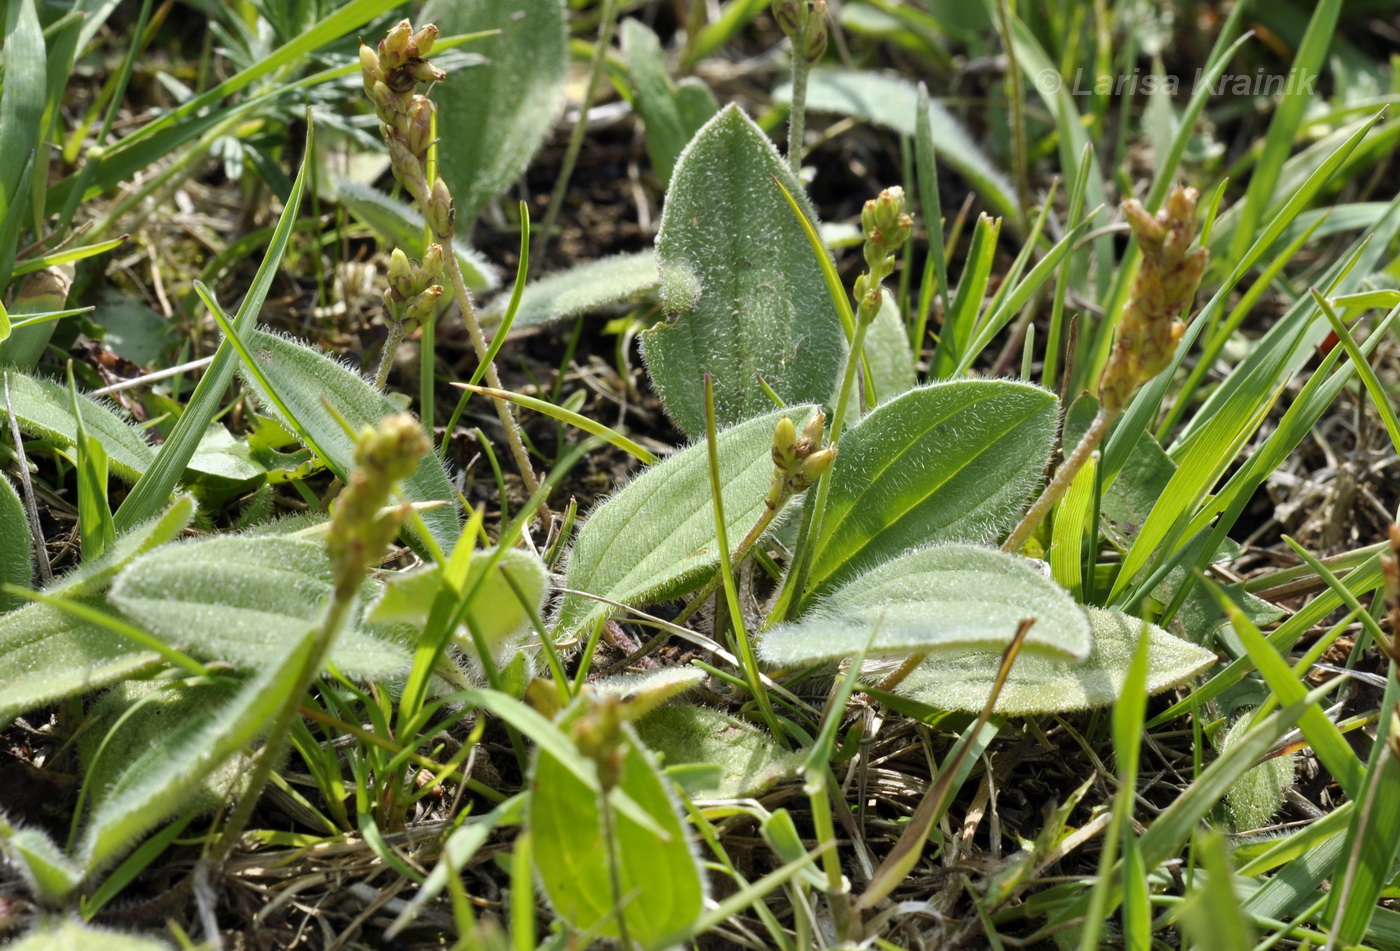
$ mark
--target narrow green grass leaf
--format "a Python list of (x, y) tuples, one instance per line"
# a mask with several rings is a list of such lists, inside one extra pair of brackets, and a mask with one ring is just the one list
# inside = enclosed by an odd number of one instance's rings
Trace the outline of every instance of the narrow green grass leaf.
[(464, 383), (453, 383), (456, 387), (496, 399), (504, 400), (553, 418), (599, 437), (648, 465), (657, 462), (656, 456), (630, 439), (603, 424), (553, 403), (517, 393)]
[(108, 456), (99, 440), (88, 436), (84, 427), (82, 405), (78, 395), (70, 362), (68, 369), (68, 381), (69, 404), (76, 428), (74, 449), (78, 484), (78, 506), (80, 545), (82, 560), (97, 559), (115, 540), (115, 531), (107, 496), (108, 480)]
[[(262, 402), (270, 407), (343, 479), (353, 467), (354, 441), (341, 425), (342, 418), (357, 432), (398, 411), (396, 405), (353, 370), (302, 343), (281, 336), (257, 331), (243, 333), (231, 328), (242, 340), (241, 348), (249, 354), (242, 372)], [(461, 530), (453, 489), (441, 460), (431, 452), (422, 458), (416, 471), (400, 484), (405, 497), (414, 502), (446, 501), (448, 505), (422, 513), (422, 519), (435, 543), (445, 552), (450, 552)], [(405, 531), (414, 534), (411, 524)]]
[[(348, 0), (303, 32), (229, 78), (185, 102), (105, 150), (102, 156), (88, 159), (99, 163), (94, 173), (75, 173), (47, 190), (47, 202), (50, 213), (64, 206), (77, 187), (86, 184), (78, 199), (85, 201), (113, 188), (132, 175), (223, 121), (237, 110), (239, 115), (288, 93), (339, 76), (359, 74), (359, 63), (330, 69), (296, 83), (282, 82), (268, 92), (248, 99), (231, 109), (218, 108), (231, 96), (263, 78), (344, 37), (395, 7), (395, 0)], [(308, 148), (303, 154), (315, 154)]]
[(1316, 101), (1315, 83), (1324, 65), (1342, 5), (1340, 0), (1322, 0), (1314, 5), (1311, 20), (1291, 64), (1288, 83), (1275, 109), (1260, 156), (1250, 176), (1240, 219), (1230, 246), (1230, 259), (1237, 260), (1244, 256), (1268, 205), (1272, 202), (1281, 171), (1288, 157), (1307, 111)]
[(1082, 601), (1083, 573), (1083, 543), (1096, 483), (1097, 460), (1091, 457), (1075, 477), (1063, 500), (1055, 510), (1052, 538), (1049, 554), (1052, 575), (1058, 584), (1066, 588), (1077, 601)]
[[(110, 594), (111, 601), (162, 640), (200, 657), (233, 662), (240, 667), (256, 668), (277, 657), (279, 645), (295, 641), (316, 624), (333, 587), (333, 569), (322, 545), (286, 536), (222, 536), (161, 547), (137, 558), (118, 575)], [(366, 624), (354, 615), (336, 641), (328, 660), (343, 674), (354, 677), (383, 677), (407, 670), (411, 659), (405, 643), (390, 630)]]
[[(916, 136), (919, 119), (917, 86), (908, 80), (879, 73), (818, 67), (809, 72), (806, 98), (807, 109), (812, 112), (828, 112), (865, 119), (910, 137)], [(1015, 190), (1003, 171), (994, 165), (974, 142), (956, 118), (938, 102), (928, 102), (927, 123), (938, 144), (937, 156), (965, 178), (999, 214), (1018, 221), (1018, 202)], [(791, 84), (782, 84), (773, 93), (775, 102), (788, 103), (791, 98)], [(929, 226), (940, 227), (936, 221)]]
[[(1391, 399), (1366, 358), (1361, 352), (1352, 334), (1328, 302), (1315, 287), (1310, 289), (1311, 295), (1324, 314), (1341, 344), (1345, 349), (1364, 385), (1396, 451), (1400, 454), (1400, 422), (1397, 418)], [(1397, 301), (1389, 306), (1396, 306)]]
[[(1233, 601), (1217, 586), (1207, 578), (1204, 583), (1221, 605), (1254, 664), (1281, 704), (1295, 704), (1307, 696), (1307, 690), (1300, 678), (1308, 672), (1294, 671)], [(1319, 760), (1348, 794), (1354, 798), (1360, 794), (1365, 778), (1365, 769), (1335, 724), (1318, 705), (1302, 712), (1299, 722), (1300, 727)]]
[(549, 131), (563, 101), (567, 58), (565, 9), (560, 0), (515, 0), (507, 6), (493, 0), (433, 0), (423, 9), (418, 21), (435, 23), (445, 35), (486, 30), (500, 30), (475, 45), (488, 62), (452, 76), (435, 88), (432, 96), (437, 103), (440, 173), (453, 192), (458, 222), (469, 226), (483, 207), (517, 179)]
[(1381, 719), (1367, 765), (1363, 787), (1357, 795), (1357, 807), (1349, 823), (1344, 845), (1332, 875), (1334, 885), (1325, 911), (1337, 940), (1345, 948), (1365, 941), (1383, 891), (1392, 885), (1396, 855), (1400, 848), (1400, 798), (1393, 794), (1400, 780), (1400, 763), (1394, 754), (1393, 712), (1400, 701), (1400, 682), (1392, 661), (1385, 693), (1380, 707)]
[(1065, 592), (1023, 558), (993, 549), (950, 543), (912, 552), (883, 562), (832, 590), (797, 620), (773, 626), (765, 635), (761, 651), (767, 661), (784, 667), (855, 656), (874, 627), (876, 632), (868, 650), (872, 657), (902, 656), (936, 650), (941, 657), (974, 649), (997, 652), (1009, 645), (1021, 620), (1033, 617), (1036, 622), (1024, 644), (1025, 660), (1037, 654), (1073, 661), (1084, 658), (1091, 649), (1090, 625), (1083, 611)]
[(735, 106), (729, 106), (703, 127), (678, 161), (663, 212), (656, 248), (666, 320), (642, 334), (642, 352), (665, 409), (692, 438), (704, 433), (703, 376), (713, 376), (717, 424), (723, 427), (754, 417), (772, 406), (755, 379), (759, 375), (788, 403), (829, 402), (836, 390), (845, 352), (845, 335), (804, 231), (774, 183), (775, 177), (795, 197), (808, 221), (816, 220), (799, 186), (766, 135)]
[[(26, 158), (40, 149), (42, 131), (40, 127), (47, 92), (46, 47), (34, 0), (18, 0), (7, 5), (5, 28), (5, 66), (3, 87), (0, 91), (0, 153), (8, 158), (0, 175), (0, 217), (6, 217), (15, 206), (22, 207), (27, 197), (20, 187)], [(13, 262), (14, 246), (0, 250), (6, 254), (6, 261)], [(5, 273), (0, 273), (0, 284), (8, 282), (8, 263)]]
[(12, 278), (24, 275), (49, 267), (74, 263), (88, 258), (107, 253), (125, 244), (129, 237), (125, 235), (118, 238), (26, 259), (12, 269)]
[(906, 550), (936, 542), (992, 543), (1012, 527), (1036, 490), (1053, 444), (1059, 405), (1052, 393), (1030, 383), (999, 380), (961, 380), (916, 388), (878, 406), (844, 435), (831, 476), (831, 487), (821, 535), (815, 542), (807, 596), (823, 591)]
[[(937, 154), (933, 139), (931, 111), (927, 86), (920, 82), (917, 92), (914, 139), (915, 143), (917, 192), (926, 230), (929, 237), (929, 248), (944, 314), (950, 313), (946, 256), (936, 160)], [(917, 350), (923, 346), (923, 334), (919, 332), (911, 342)], [(921, 296), (921, 322), (928, 306)]]
[[(80, 425), (69, 391), (59, 384), (11, 370), (7, 372), (11, 396), (11, 402), (20, 431), (52, 443), (76, 462), (75, 450), (80, 434)], [(76, 412), (81, 414), (81, 429), (100, 442), (107, 455), (113, 472), (128, 481), (137, 479), (152, 466), (156, 454), (139, 430), (119, 416), (110, 401), (85, 398), (77, 400)], [(0, 418), (6, 418), (4, 402), (0, 399)]]
[[(593, 510), (570, 551), (563, 587), (589, 592), (626, 605), (638, 605), (672, 598), (699, 587), (719, 565), (705, 446), (698, 443), (646, 470), (626, 487)], [(769, 413), (719, 433), (718, 445), (727, 527), (730, 537), (742, 539), (761, 518), (774, 470), (770, 452), (775, 426), (783, 415), (790, 417), (799, 431), (815, 410), (813, 406), (797, 406)], [(576, 595), (566, 595), (558, 608), (556, 633), (575, 634), (616, 611), (611, 606)]]
[(648, 152), (653, 168), (664, 187), (668, 184), (677, 159), (696, 131), (718, 111), (718, 105), (708, 86), (691, 79), (686, 84), (696, 91), (684, 95), (695, 102), (689, 105), (670, 78), (664, 51), (656, 34), (639, 19), (627, 18), (621, 24), (621, 52), (628, 65), (635, 106), (645, 125)]
[[(1129, 666), (1143, 621), (1130, 616), (1089, 606), (1087, 612), (1093, 636), (1089, 656), (1079, 663), (1027, 655), (1018, 659), (1004, 687), (996, 710), (1000, 714), (1015, 716), (1061, 713), (1110, 706), (1122, 695)], [(914, 670), (896, 692), (942, 710), (977, 712), (988, 697), (995, 673), (997, 655), (989, 650), (937, 657)], [(1174, 636), (1154, 625), (1147, 625), (1145, 691), (1150, 695), (1160, 693), (1208, 668), (1217, 659), (1213, 653)]]
[(1182, 928), (1190, 942), (1190, 947), (1204, 951), (1251, 951), (1255, 946), (1256, 936), (1247, 916), (1243, 913), (1234, 886), (1234, 876), (1227, 856), (1223, 837), (1213, 830), (1205, 830), (1197, 837), (1195, 852), (1201, 862), (1203, 875), (1198, 876), (1179, 914)]
[[(11, 585), (28, 588), (34, 574), (33, 543), (27, 512), (15, 488), (7, 477), (0, 475), (0, 586)], [(26, 603), (23, 598), (7, 593), (0, 589), (0, 615), (13, 610)]]
[(974, 226), (971, 243), (955, 296), (942, 328), (938, 343), (930, 362), (929, 378), (937, 380), (951, 376), (970, 344), (988, 287), (1001, 221), (981, 215)]
[[(115, 525), (119, 532), (150, 517), (163, 506), (198, 449), (208, 427), (215, 417), (238, 364), (238, 357), (231, 343), (221, 343), (210, 366), (203, 375), (148, 473), (135, 485), (115, 514)], [(263, 260), (233, 321), (234, 328), (240, 333), (252, 330), (270, 289), (292, 233), (305, 187), (308, 171), (315, 163), (309, 160), (302, 163)], [(304, 156), (314, 156), (314, 124), (308, 116)], [(360, 0), (353, 0), (344, 10), (361, 5)]]
[[(514, 325), (520, 327), (537, 327), (596, 311), (647, 293), (656, 288), (659, 278), (654, 252), (645, 251), (632, 254), (621, 254), (586, 263), (542, 278), (527, 285), (521, 297)], [(500, 320), (510, 296), (502, 294), (481, 312), (483, 322)]]

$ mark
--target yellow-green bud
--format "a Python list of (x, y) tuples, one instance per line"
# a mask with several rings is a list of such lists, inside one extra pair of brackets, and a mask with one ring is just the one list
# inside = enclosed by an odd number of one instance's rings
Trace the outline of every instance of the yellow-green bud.
[(452, 237), (455, 218), (454, 204), (450, 191), (442, 178), (438, 178), (432, 186), (431, 195), (426, 202), (425, 210), (425, 218), (434, 236), (441, 240), (448, 240)]
[(798, 459), (796, 429), (790, 418), (784, 416), (779, 421), (775, 429), (771, 453), (772, 458), (776, 467), (783, 472), (787, 472), (793, 468)]
[(412, 34), (411, 22), (407, 19), (403, 19), (389, 30), (384, 40), (380, 42), (378, 52), (384, 71), (390, 72), (405, 64), (411, 55), (410, 45)]
[(425, 158), (432, 140), (433, 122), (436, 107), (431, 100), (421, 94), (413, 97), (409, 113), (407, 136), (409, 150), (421, 160)]
[(808, 63), (814, 63), (821, 59), (826, 49), (828, 41), (828, 27), (826, 21), (826, 0), (813, 0), (809, 16), (804, 47), (802, 53)]
[(820, 411), (816, 411), (804, 427), (802, 434), (802, 447), (805, 452), (821, 446), (823, 438), (826, 415)]
[(795, 37), (800, 31), (807, 19), (808, 11), (806, 0), (773, 0), (771, 10), (781, 30), (789, 37)]
[(833, 446), (812, 453), (799, 463), (793, 479), (794, 488), (801, 491), (815, 484), (831, 467), (837, 457), (837, 448)]
[(359, 55), (362, 71), (362, 77), (366, 94), (372, 96), (374, 86), (376, 82), (382, 82), (384, 77), (380, 67), (378, 56), (369, 46), (361, 42), (359, 49)]
[(444, 252), (441, 244), (433, 243), (426, 250), (420, 268), (420, 274), (425, 281), (430, 284), (439, 282), (444, 272)]
[(399, 136), (391, 135), (386, 138), (391, 161), (391, 167), (396, 177), (409, 193), (421, 204), (428, 198), (422, 163), (419, 158), (410, 151), (406, 142)]
[(414, 285), (414, 270), (410, 261), (405, 253), (396, 246), (391, 253), (387, 280), (391, 288), (398, 293), (404, 299), (414, 296), (417, 291)]
[(424, 60), (415, 60), (405, 67), (408, 74), (417, 82), (443, 82), (447, 77), (446, 73)]
[(425, 57), (429, 55), (440, 31), (434, 24), (429, 24), (422, 27), (410, 37), (410, 45), (413, 57)]

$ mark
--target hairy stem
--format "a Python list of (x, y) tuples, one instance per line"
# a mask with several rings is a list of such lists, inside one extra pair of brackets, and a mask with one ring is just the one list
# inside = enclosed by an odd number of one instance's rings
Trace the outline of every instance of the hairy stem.
[[(764, 534), (791, 495), (784, 493), (775, 484), (775, 490), (771, 491), (765, 502), (765, 509), (759, 520), (729, 556), (731, 565), (736, 568), (743, 563), (760, 537)], [(692, 617), (715, 592), (723, 582), (723, 573), (717, 570), (701, 590), (691, 600), (672, 623), (683, 624)]]
[[(478, 320), (455, 253), (444, 254), (444, 263), (465, 322), (474, 349), (479, 359), (486, 362), (488, 345)], [(505, 400), (493, 400), (499, 418), (506, 432), (507, 440), (516, 463), (530, 493), (534, 494), (539, 489), (539, 482), (520, 434), (520, 430), (513, 413), (512, 404)], [(487, 363), (485, 375), (490, 386), (497, 389), (503, 388), (493, 360)], [(547, 507), (542, 505), (540, 510), (542, 517), (547, 517)]]
[(804, 150), (805, 126), (805, 104), (809, 67), (805, 52), (809, 24), (805, 21), (792, 41), (792, 87), (789, 119), (787, 148), (789, 165), (794, 176), (799, 182)]
[(1067, 492), (1076, 475), (1100, 444), (1117, 414), (1111, 413), (1101, 405), (1093, 422), (1069, 456), (1060, 467), (1053, 478), (1002, 546), (1002, 550), (1012, 553), (1019, 553), (1029, 538), (1049, 513), (1052, 508)]
[(377, 369), (375, 374), (374, 385), (379, 391), (384, 389), (398, 349), (407, 335), (407, 328), (403, 321), (392, 321), (389, 327), (388, 333)]

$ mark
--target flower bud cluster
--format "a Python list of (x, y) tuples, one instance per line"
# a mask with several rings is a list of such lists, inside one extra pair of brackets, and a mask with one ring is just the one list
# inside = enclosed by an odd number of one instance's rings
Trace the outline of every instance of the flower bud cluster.
[(389, 151), (392, 170), (398, 180), (419, 205), (435, 238), (444, 244), (452, 238), (454, 219), (452, 196), (445, 183), (439, 179), (430, 185), (426, 173), (429, 149), (432, 143), (436, 106), (429, 98), (415, 93), (418, 82), (441, 82), (447, 75), (424, 59), (431, 50), (439, 32), (436, 26), (427, 25), (415, 32), (406, 18), (393, 27), (378, 45), (377, 51), (362, 43), (360, 47), (361, 72), (366, 94), (374, 104)]
[(895, 186), (881, 192), (879, 196), (866, 202), (861, 215), (862, 228), (865, 235), (864, 256), (868, 270), (856, 279), (854, 295), (858, 308), (858, 320), (865, 325), (871, 322), (878, 313), (882, 303), (880, 285), (895, 269), (895, 254), (910, 238), (913, 228), (912, 216), (904, 213), (905, 197), (902, 188)]
[(1105, 409), (1114, 414), (1121, 411), (1138, 388), (1170, 365), (1174, 351), (1186, 328), (1177, 317), (1191, 307), (1209, 255), (1205, 248), (1189, 249), (1195, 238), (1198, 191), (1177, 186), (1168, 197), (1164, 207), (1154, 218), (1134, 199), (1127, 200), (1121, 205), (1143, 256), (1131, 294), (1116, 332), (1114, 349), (1100, 379), (1100, 400)]
[(772, 12), (782, 31), (796, 43), (800, 40), (803, 44), (801, 54), (808, 63), (816, 63), (825, 52), (829, 37), (826, 19), (827, 9), (827, 0), (773, 0)]
[(355, 595), (367, 566), (377, 560), (393, 540), (411, 509), (408, 504), (386, 510), (395, 485), (416, 471), (420, 458), (432, 447), (418, 421), (407, 413), (388, 416), (376, 427), (366, 427), (357, 438), (354, 457), (355, 467), (349, 475), (347, 485), (337, 498), (332, 512), (326, 542), (333, 567), (336, 597), (347, 599)]
[(789, 417), (783, 416), (776, 426), (771, 453), (775, 466), (773, 488), (770, 492), (770, 499), (779, 498), (784, 501), (793, 495), (798, 494), (815, 484), (834, 462), (837, 450), (834, 446), (822, 448), (825, 415), (819, 411), (806, 424), (799, 438), (794, 424)]
[(440, 283), (443, 275), (443, 251), (440, 244), (431, 244), (421, 263), (415, 264), (397, 246), (391, 254), (388, 276), (388, 287), (383, 298), (386, 311), (392, 322), (406, 323), (409, 330), (431, 317), (444, 290)]

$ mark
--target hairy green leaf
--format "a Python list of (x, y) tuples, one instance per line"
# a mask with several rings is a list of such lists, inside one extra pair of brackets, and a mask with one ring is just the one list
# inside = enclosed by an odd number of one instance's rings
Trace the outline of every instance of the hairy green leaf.
[[(808, 111), (832, 112), (868, 120), (912, 138), (916, 131), (918, 88), (907, 80), (877, 73), (815, 67), (809, 74), (806, 98)], [(964, 176), (980, 194), (994, 206), (998, 213), (1017, 220), (1019, 204), (1014, 187), (1004, 173), (987, 158), (955, 117), (937, 102), (929, 102), (928, 118), (937, 147), (937, 157)], [(774, 91), (774, 99), (779, 102), (790, 102), (791, 84), (784, 84)]]
[(683, 81), (684, 93), (670, 80), (665, 55), (658, 36), (639, 19), (627, 18), (621, 23), (621, 47), (629, 68), (636, 108), (645, 123), (648, 152), (654, 169), (664, 186), (668, 184), (678, 157), (698, 129), (718, 111), (718, 105), (708, 86), (693, 79)]
[(991, 543), (1012, 527), (1038, 486), (1054, 440), (1059, 405), (1053, 394), (1033, 384), (1002, 380), (961, 380), (916, 388), (878, 406), (843, 436), (834, 468), (827, 510), (813, 556), (808, 593), (821, 592), (906, 550), (937, 542)]
[[(786, 666), (855, 656), (875, 629), (868, 654), (873, 657), (930, 652), (964, 652), (970, 648), (998, 651), (1010, 643), (1023, 619), (1037, 620), (1024, 641), (1025, 654), (1047, 654), (1063, 660), (1083, 658), (1090, 650), (1090, 627), (1083, 611), (1066, 592), (1025, 558), (996, 550), (960, 544), (946, 544), (908, 553), (880, 564), (833, 590), (798, 620), (777, 625), (767, 633), (760, 651), (770, 663)], [(994, 675), (997, 664), (993, 663), (987, 675)]]
[[(655, 288), (659, 279), (654, 252), (644, 251), (633, 254), (622, 254), (586, 263), (535, 281), (524, 289), (513, 326), (518, 328), (543, 325), (597, 310), (609, 305), (634, 298)], [(510, 295), (502, 293), (482, 314), (483, 320), (499, 320), (507, 307)]]
[[(34, 895), (47, 904), (59, 904), (79, 885), (83, 872), (58, 846), (41, 827), (35, 826), (15, 829), (0, 816), (0, 852), (8, 857)], [(45, 951), (51, 946), (43, 945)]]
[[(210, 710), (232, 699), (236, 691), (235, 685), (209, 683), (190, 686), (176, 682), (126, 681), (105, 694), (88, 712), (92, 722), (79, 737), (78, 752), (83, 763), (88, 807), (101, 808), (111, 788), (118, 783), (129, 765), (155, 747), (184, 745), (190, 736), (201, 729)], [(188, 793), (189, 798), (179, 806), (188, 813), (209, 811), (218, 807), (245, 780), (252, 758), (238, 753), (218, 766)]]
[(44, 921), (9, 947), (14, 951), (170, 951), (170, 945), (166, 942), (136, 934), (86, 925), (69, 918), (52, 918)]
[(173, 812), (232, 756), (244, 751), (265, 730), (274, 714), (284, 706), (314, 632), (309, 624), (303, 630), (268, 645), (259, 668), (227, 702), (207, 708), (172, 739), (149, 748), (124, 764), (121, 774), (108, 783), (101, 803), (90, 813), (80, 840), (77, 856), (90, 873), (116, 859), (141, 835)]
[[(345, 476), (353, 467), (354, 443), (334, 415), (339, 414), (355, 431), (378, 424), (384, 417), (397, 411), (397, 407), (353, 370), (300, 342), (255, 330), (244, 337), (258, 364), (258, 368), (276, 393), (277, 401), (272, 400), (245, 367), (242, 372), (263, 403), (274, 409), (280, 418), (284, 411), (293, 418), (282, 421), (299, 428), (338, 475)], [(415, 473), (401, 483), (404, 494), (414, 502), (445, 501), (450, 504), (421, 514), (424, 522), (443, 552), (450, 551), (461, 532), (454, 492), (440, 458), (430, 452), (423, 457)]]
[[(29, 435), (50, 441), (72, 459), (78, 437), (78, 421), (74, 415), (72, 400), (66, 386), (8, 369), (11, 403), (20, 429)], [(110, 402), (84, 398), (79, 400), (79, 409), (86, 432), (100, 441), (107, 454), (113, 472), (129, 481), (138, 478), (151, 464), (155, 453), (140, 431), (121, 418)], [(0, 419), (7, 419), (4, 403), (0, 399)]]
[[(707, 449), (703, 443), (690, 447), (648, 469), (615, 496), (598, 506), (580, 531), (569, 557), (564, 587), (594, 594), (628, 605), (639, 605), (676, 597), (701, 585), (718, 564), (714, 514), (710, 491)], [(776, 422), (786, 414), (800, 430), (815, 408), (800, 406), (770, 413), (720, 432), (717, 444), (727, 535), (737, 543), (756, 525), (763, 512), (774, 469), (770, 451)], [(609, 605), (576, 595), (565, 595), (556, 620), (560, 631), (576, 632), (617, 610)]]
[(433, 96), (438, 105), (439, 167), (454, 196), (458, 220), (465, 229), (487, 202), (503, 191), (519, 176), (549, 131), (562, 102), (567, 58), (565, 14), (561, 0), (432, 0), (418, 19), (436, 24), (445, 36), (499, 29), (501, 33), (481, 40), (473, 48), (487, 58), (487, 63), (450, 77), (435, 88)]
[(846, 336), (803, 228), (774, 181), (775, 176), (793, 194), (809, 219), (816, 220), (801, 188), (762, 130), (736, 107), (730, 105), (701, 129), (678, 161), (664, 209), (656, 246), (666, 320), (642, 334), (642, 352), (663, 404), (682, 430), (695, 437), (705, 432), (704, 374), (713, 375), (716, 422), (725, 427), (762, 413), (772, 405), (755, 379), (759, 374), (786, 403), (825, 403), (832, 399), (843, 363)]
[[(279, 646), (297, 639), (316, 624), (332, 589), (332, 567), (322, 545), (276, 534), (251, 536), (221, 536), (159, 548), (133, 561), (118, 577), (110, 593), (111, 600), (163, 641), (195, 655), (258, 668), (278, 657)], [(407, 648), (391, 631), (355, 621), (342, 630), (329, 659), (346, 676), (380, 677), (407, 670), (411, 659)]]
[[(493, 648), (528, 633), (532, 626), (530, 615), (517, 597), (504, 575), (509, 573), (537, 613), (543, 610), (549, 579), (548, 570), (536, 555), (523, 549), (509, 549), (501, 553), (493, 573), (482, 581), (466, 614), (466, 623)], [(405, 624), (421, 628), (427, 623), (437, 593), (443, 583), (442, 565), (432, 564), (410, 573), (397, 575), (387, 581), (380, 596), (367, 610), (366, 619), (372, 623)], [(460, 590), (468, 591), (495, 554), (494, 549), (474, 551)], [(463, 635), (457, 639), (461, 646), (470, 649), (470, 639)]]
[[(1110, 706), (1119, 698), (1143, 621), (1124, 614), (1091, 607), (1087, 609), (1093, 634), (1089, 656), (1079, 664), (1025, 654), (1017, 658), (998, 701), (997, 712), (1008, 715), (1035, 715)], [(989, 696), (1000, 656), (988, 650), (955, 655), (941, 655), (917, 668), (899, 688), (897, 692), (938, 708), (973, 713), (981, 710)], [(1217, 659), (1213, 653), (1174, 636), (1153, 625), (1147, 625), (1147, 693), (1157, 694), (1209, 667)]]
[[(33, 575), (33, 541), (25, 508), (17, 492), (7, 477), (0, 476), (0, 585), (8, 584), (24, 587), (30, 586)], [(25, 603), (24, 599), (0, 590), (0, 615)]]
[(649, 714), (636, 725), (637, 732), (648, 747), (662, 755), (667, 768), (684, 764), (714, 764), (718, 769), (717, 782), (704, 788), (688, 790), (697, 798), (732, 798), (758, 796), (776, 783), (795, 775), (802, 765), (802, 754), (785, 751), (765, 731), (716, 709), (689, 705), (671, 705)]
[[(542, 747), (537, 753), (531, 783), (528, 823), (533, 839), (538, 877), (556, 912), (576, 929), (615, 937), (619, 932), (613, 916), (620, 906), (630, 939), (648, 946), (670, 933), (691, 924), (702, 911), (705, 890), (697, 858), (693, 853), (672, 796), (654, 761), (629, 727), (624, 725), (618, 789), (640, 807), (651, 823), (645, 826), (609, 798), (605, 805), (597, 794)], [(604, 837), (603, 808), (611, 810), (612, 849)], [(621, 894), (614, 897), (612, 882), (615, 874)]]
[[(1230, 786), (1225, 795), (1232, 822), (1237, 833), (1249, 832), (1267, 826), (1283, 804), (1286, 791), (1293, 786), (1297, 757), (1296, 752), (1271, 757), (1243, 774)], [(1226, 749), (1246, 733), (1253, 719), (1252, 712), (1247, 712), (1236, 720), (1225, 735), (1221, 748)]]

